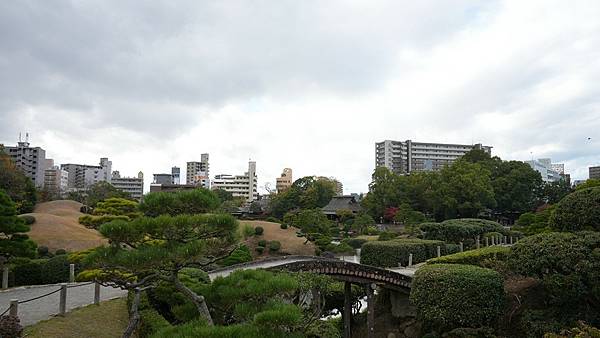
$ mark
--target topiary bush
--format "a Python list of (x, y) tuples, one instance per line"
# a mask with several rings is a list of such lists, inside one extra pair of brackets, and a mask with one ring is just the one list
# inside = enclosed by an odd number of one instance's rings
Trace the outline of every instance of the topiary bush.
[(443, 241), (439, 241), (415, 239), (399, 239), (388, 241), (372, 241), (364, 243), (361, 250), (361, 263), (374, 266), (383, 267), (397, 267), (399, 263), (405, 266), (408, 264), (409, 254), (413, 255), (412, 263), (415, 264), (426, 261), (428, 259), (437, 256), (437, 248), (439, 245), (442, 256), (446, 253), (445, 244)]
[(397, 237), (398, 235), (398, 234), (394, 232), (384, 231), (379, 234), (378, 241), (384, 241), (391, 240)]
[(286, 230), (284, 229), (288, 229), (288, 225), (284, 223), (281, 223), (280, 226), (280, 228)]
[(85, 215), (80, 217), (79, 218), (79, 223), (86, 226), (86, 227), (91, 228), (98, 229), (102, 225), (110, 222), (116, 220), (121, 220), (128, 221), (131, 219), (127, 216), (122, 216), (109, 215), (97, 216)]
[(500, 224), (489, 220), (464, 218), (465, 219), (455, 219), (449, 220), (439, 223), (423, 223), (419, 225), (420, 230), (424, 232), (423, 239), (440, 240), (456, 244), (470, 240), (474, 239), (477, 236), (481, 236), (486, 233), (493, 232), (497, 232), (503, 234), (508, 234), (507, 230)]
[(260, 236), (264, 233), (264, 228), (260, 226), (258, 226), (254, 229), (255, 235)]
[(242, 245), (235, 249), (229, 256), (218, 262), (221, 266), (230, 266), (236, 264), (252, 261), (252, 256), (249, 249), (246, 245)]
[(279, 221), (277, 218), (270, 216), (271, 217), (267, 217), (266, 220), (266, 221), (276, 223), (280, 223), (280, 219)]
[(459, 264), (474, 265), (484, 267), (490, 267), (489, 263), (493, 261), (507, 261), (510, 251), (510, 247), (498, 246), (490, 246), (483, 248), (461, 252), (436, 258), (428, 259), (427, 264)]
[(255, 248), (255, 250), (258, 254), (262, 254), (264, 252), (265, 248), (266, 247), (263, 247), (259, 246)]
[(427, 330), (432, 330), (439, 333), (458, 328), (476, 328), (488, 326), (494, 326), (502, 312), (504, 304), (504, 294), (503, 279), (500, 274), (492, 270), (469, 265), (449, 264), (436, 264), (424, 266), (416, 271), (412, 285), (410, 299), (417, 309), (417, 317), (424, 325)]
[(600, 187), (594, 187), (573, 192), (562, 199), (556, 206), (554, 212), (550, 215), (549, 222), (549, 226), (553, 229), (560, 231), (576, 231), (587, 230), (600, 231)]
[(281, 247), (281, 243), (278, 241), (270, 241), (269, 244), (269, 251), (279, 251)]
[(39, 256), (44, 257), (48, 255), (49, 253), (49, 248), (45, 246), (39, 246), (37, 251)]
[(55, 255), (65, 255), (67, 253), (65, 249), (59, 249), (55, 251)]
[(25, 223), (26, 225), (30, 225), (34, 223), (35, 223), (36, 220), (34, 216), (30, 215), (21, 215), (23, 216), (19, 216)]
[(363, 244), (367, 242), (367, 240), (366, 239), (352, 238), (347, 238), (349, 239), (344, 239), (343, 242), (344, 243), (348, 244), (351, 247), (355, 249), (357, 249), (361, 248)]
[(259, 240), (257, 244), (260, 247), (266, 247), (267, 243), (267, 241), (263, 239), (261, 240)]
[(40, 259), (32, 260), (24, 264), (14, 266), (12, 270), (14, 277), (14, 286), (50, 284), (63, 282), (67, 282), (69, 279), (69, 263), (66, 255), (59, 255), (49, 259)]

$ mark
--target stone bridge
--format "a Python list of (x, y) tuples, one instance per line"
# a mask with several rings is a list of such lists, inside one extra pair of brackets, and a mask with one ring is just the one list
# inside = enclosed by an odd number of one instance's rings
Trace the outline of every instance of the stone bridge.
[(414, 270), (400, 269), (386, 269), (334, 259), (311, 256), (283, 256), (275, 258), (239, 264), (209, 272), (211, 281), (218, 277), (224, 277), (237, 270), (256, 269), (281, 270), (297, 272), (308, 272), (328, 275), (337, 280), (345, 282), (345, 297), (343, 313), (344, 325), (344, 337), (351, 337), (352, 308), (351, 289), (351, 284), (357, 284), (364, 287), (367, 295), (367, 317), (368, 337), (374, 337), (374, 324), (375, 320), (374, 309), (374, 291), (377, 286), (405, 294), (409, 294)]

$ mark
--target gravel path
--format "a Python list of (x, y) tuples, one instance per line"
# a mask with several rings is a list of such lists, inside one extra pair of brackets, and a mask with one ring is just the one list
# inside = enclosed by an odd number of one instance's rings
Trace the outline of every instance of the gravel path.
[[(18, 309), (18, 315), (23, 326), (31, 325), (43, 320), (48, 319), (59, 312), (59, 297), (60, 291), (49, 296), (26, 303), (19, 304)], [(51, 292), (60, 288), (60, 285), (46, 285), (42, 286), (19, 287), (2, 291), (0, 291), (0, 311), (4, 311), (9, 307), (11, 299), (26, 300)], [(85, 306), (93, 303), (94, 293), (94, 284), (82, 285), (86, 283), (75, 283), (68, 286), (83, 285), (81, 286), (67, 288), (67, 312), (75, 308)], [(101, 287), (100, 295), (102, 301), (126, 296), (127, 291), (110, 287)]]

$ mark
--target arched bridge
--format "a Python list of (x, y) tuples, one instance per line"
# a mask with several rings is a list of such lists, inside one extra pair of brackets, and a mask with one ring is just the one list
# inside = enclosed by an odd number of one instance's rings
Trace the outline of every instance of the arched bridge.
[(336, 279), (353, 283), (360, 284), (374, 283), (383, 287), (393, 289), (397, 291), (410, 292), (412, 277), (412, 272), (387, 269), (334, 259), (314, 256), (284, 256), (269, 259), (238, 264), (209, 272), (209, 276), (211, 280), (220, 276), (224, 277), (237, 270), (254, 269), (284, 270), (297, 272), (301, 271), (329, 275)]
[(344, 307), (343, 311), (344, 329), (344, 337), (351, 337), (351, 321), (352, 313), (351, 284), (359, 284), (365, 288), (367, 296), (367, 334), (369, 338), (374, 337), (374, 325), (375, 321), (374, 308), (374, 285), (401, 292), (405, 294), (410, 293), (410, 289), (414, 270), (385, 269), (341, 260), (314, 256), (284, 256), (258, 261), (248, 262), (210, 271), (208, 277), (212, 280), (218, 277), (224, 277), (237, 270), (256, 269), (261, 269), (309, 272), (328, 275), (338, 280), (344, 281)]

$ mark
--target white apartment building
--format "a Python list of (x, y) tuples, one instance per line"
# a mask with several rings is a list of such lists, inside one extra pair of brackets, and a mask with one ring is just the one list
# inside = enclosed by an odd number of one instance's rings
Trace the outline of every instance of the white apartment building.
[(119, 171), (114, 171), (112, 174), (112, 178), (111, 183), (114, 187), (120, 190), (128, 193), (134, 199), (140, 201), (143, 195), (144, 180), (144, 176), (142, 172), (139, 172), (137, 177), (121, 177)]
[(241, 197), (250, 202), (258, 200), (256, 167), (256, 162), (250, 160), (248, 170), (244, 175), (232, 175), (226, 174), (216, 175), (212, 182), (211, 187), (213, 190), (220, 189), (230, 192), (235, 197)]
[(20, 169), (24, 174), (32, 180), (35, 186), (39, 188), (43, 187), (45, 178), (45, 171), (49, 163), (46, 159), (45, 150), (39, 147), (30, 147), (30, 143), (28, 141), (28, 133), (25, 142), (22, 142), (20, 138), (17, 146), (4, 146), (4, 151), (10, 156), (16, 167)]
[(564, 165), (562, 165), (563, 173), (561, 173), (553, 169), (561, 166), (555, 164), (554, 166), (551, 162), (551, 159), (547, 158), (542, 159), (526, 161), (524, 162), (530, 165), (532, 169), (539, 172), (541, 176), (543, 181), (547, 183), (552, 182), (556, 182), (560, 180), (563, 176), (564, 172)]
[(416, 171), (433, 171), (442, 169), (445, 165), (450, 165), (459, 158), (474, 148), (482, 149), (490, 154), (492, 147), (479, 144), (469, 145), (432, 143), (414, 142), (410, 140), (402, 141), (387, 140), (375, 143), (375, 167), (385, 167), (398, 174), (407, 174)]
[(64, 196), (68, 189), (68, 174), (69, 174), (66, 170), (62, 170), (59, 166), (54, 166), (45, 170), (44, 179), (44, 187), (52, 196), (56, 197), (60, 197)]
[(187, 162), (186, 169), (186, 184), (191, 185), (201, 186), (207, 189), (211, 188), (210, 187), (209, 170), (209, 153), (201, 154), (201, 161), (199, 162), (195, 161)]
[(112, 173), (112, 162), (107, 159), (109, 158), (101, 158), (99, 165), (68, 164), (61, 164), (61, 169), (66, 170), (69, 174), (69, 189), (74, 190), (81, 190), (89, 188), (92, 185), (99, 182), (104, 181), (111, 183)]

